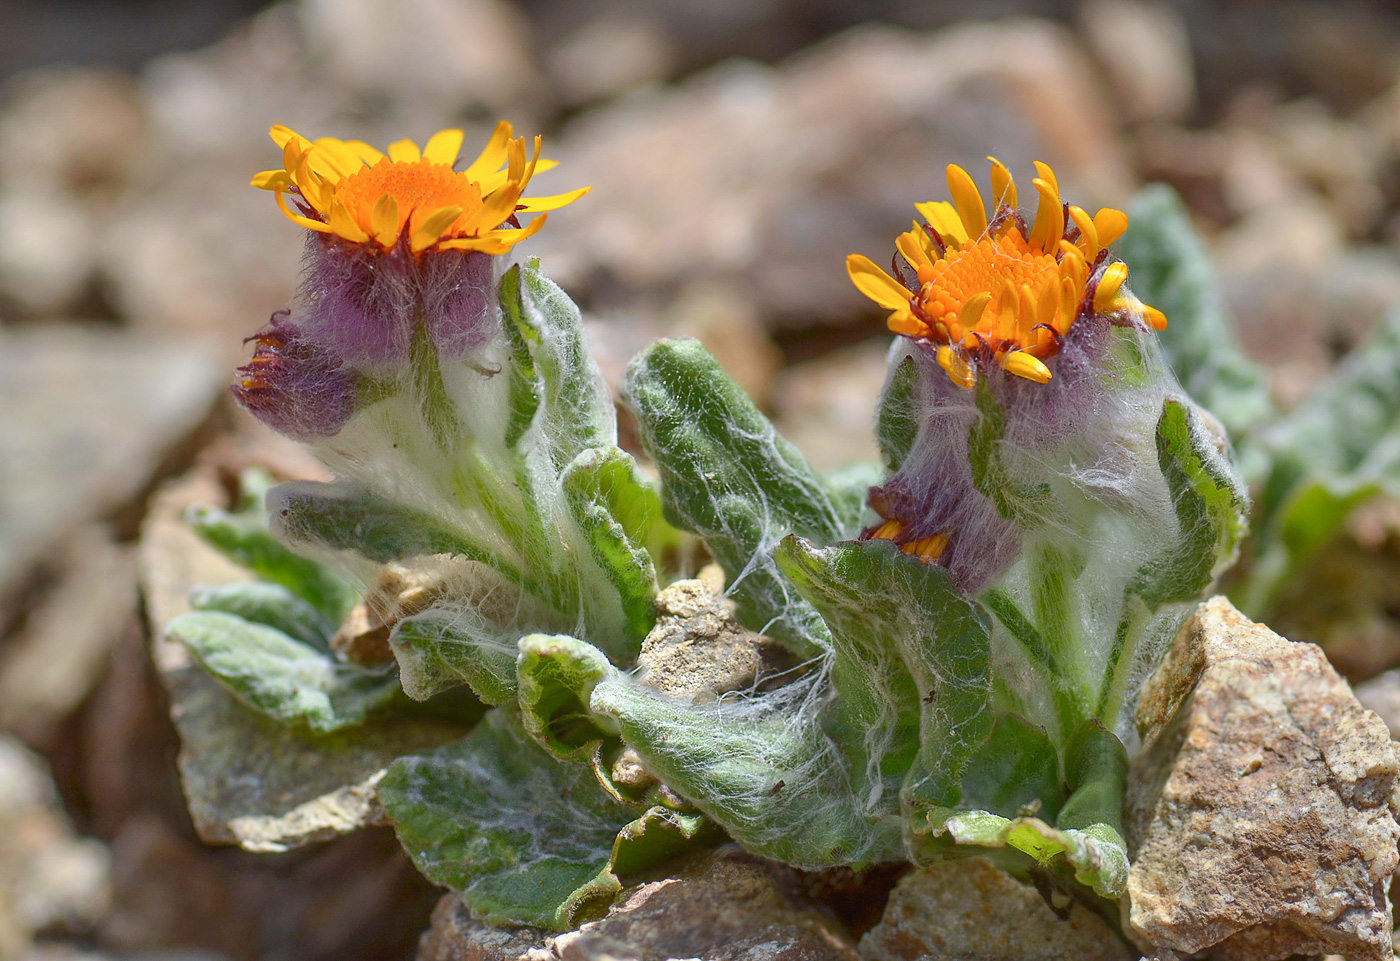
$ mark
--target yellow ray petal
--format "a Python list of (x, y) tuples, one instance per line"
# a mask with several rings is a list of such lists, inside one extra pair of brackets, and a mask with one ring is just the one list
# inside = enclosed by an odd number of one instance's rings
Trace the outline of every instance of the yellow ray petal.
[(1065, 222), (1063, 206), (1055, 184), (1042, 178), (1036, 178), (1033, 183), (1040, 197), (1035, 219), (1028, 242), (1032, 249), (1037, 249), (1041, 252), (1051, 252), (1056, 249), (1063, 235)]
[(1032, 161), (1041, 180), (1045, 180), (1053, 189), (1058, 197), (1059, 191), (1057, 178), (1053, 170), (1049, 165), (1039, 161)]
[(966, 244), (969, 238), (953, 205), (945, 201), (917, 203), (915, 209), (939, 235), (946, 244), (951, 244), (955, 247), (960, 247)]
[(385, 154), (365, 142), (356, 140), (342, 141), (342, 145), (356, 157), (362, 165), (372, 166), (385, 158)]
[(1001, 364), (1008, 373), (1043, 384), (1049, 381), (1052, 375), (1047, 366), (1039, 359), (1024, 351), (1014, 351), (1006, 355)]
[(405, 162), (415, 162), (421, 159), (421, 153), (418, 147), (412, 140), (404, 139), (388, 145), (388, 153), (390, 158), (394, 163)]
[(372, 216), (372, 232), (376, 240), (387, 249), (397, 242), (400, 230), (397, 202), (393, 196), (386, 194), (379, 199), (374, 208)]
[(329, 233), (333, 232), (332, 228), (325, 223), (294, 212), (287, 206), (283, 190), (279, 189), (276, 192), (276, 201), (283, 214), (296, 223), (318, 232)]
[(434, 211), (423, 219), (410, 235), (410, 249), (415, 253), (419, 253), (438, 241), (444, 232), (462, 213), (461, 206), (447, 206)]
[(279, 149), (283, 149), (288, 141), (298, 139), (306, 139), (301, 137), (296, 132), (283, 125), (274, 125), (269, 128), (269, 135)]
[(907, 303), (892, 312), (887, 320), (887, 328), (893, 333), (914, 338), (925, 337), (929, 335), (929, 327), (914, 314)]
[(346, 239), (356, 243), (363, 243), (369, 240), (369, 234), (353, 218), (345, 206), (340, 202), (331, 203), (327, 223), (333, 232)]
[(444, 129), (434, 134), (423, 148), (423, 157), (431, 162), (451, 166), (456, 162), (465, 133), (459, 129)]
[(1101, 247), (1111, 246), (1126, 230), (1129, 222), (1126, 214), (1122, 211), (1111, 208), (1101, 208), (1095, 216), (1094, 223)]
[(1121, 262), (1116, 262), (1106, 267), (1101, 276), (1093, 300), (1093, 309), (1097, 312), (1102, 312), (1108, 309), (1116, 297), (1125, 282), (1127, 274), (1127, 265)]
[(990, 173), (993, 193), (992, 202), (995, 207), (1003, 204), (1012, 210), (1016, 210), (1018, 201), (1017, 192), (1014, 180), (1008, 168), (994, 157), (988, 156), (991, 166)]
[(1144, 315), (1149, 324), (1156, 330), (1160, 331), (1166, 329), (1167, 325), (1167, 319), (1164, 313), (1160, 310), (1144, 303), (1143, 308)]
[(937, 363), (946, 371), (953, 382), (968, 389), (974, 388), (976, 384), (976, 374), (975, 370), (962, 353), (944, 344), (939, 348), (936, 354)]
[(946, 178), (952, 201), (968, 237), (973, 238), (979, 237), (985, 232), (987, 225), (987, 215), (984, 203), (979, 191), (970, 175), (958, 165), (951, 164), (946, 167)]
[(590, 191), (591, 187), (584, 187), (564, 194), (520, 198), (517, 208), (519, 212), (526, 213), (555, 210), (572, 203)]
[(250, 182), (252, 186), (262, 189), (273, 190), (280, 188), (284, 189), (293, 185), (290, 175), (283, 169), (261, 171), (254, 176)]
[(957, 322), (960, 329), (959, 334), (975, 330), (982, 318), (984, 312), (991, 300), (991, 293), (984, 291), (973, 295), (965, 300), (960, 307)]
[(1083, 208), (1072, 205), (1069, 209), (1071, 219), (1081, 232), (1080, 246), (1087, 261), (1093, 262), (1102, 248), (1094, 222)]
[(319, 138), (313, 145), (311, 159), (314, 169), (323, 176), (327, 176), (333, 183), (353, 173), (363, 165), (358, 156), (353, 150), (347, 148), (343, 142), (334, 138)]
[(847, 256), (846, 264), (849, 277), (860, 292), (883, 308), (893, 310), (909, 305), (911, 296), (910, 291), (865, 256), (857, 254)]
[(1023, 283), (1019, 286), (1018, 292), (1016, 317), (1017, 321), (1018, 333), (1034, 325), (1038, 310), (1038, 300), (1037, 296), (1029, 284)]
[(511, 141), (513, 129), (509, 122), (502, 121), (497, 126), (487, 144), (479, 155), (463, 172), (471, 180), (482, 181), (488, 174), (495, 173), (507, 158), (507, 144)]
[(1080, 297), (1080, 288), (1076, 288), (1072, 280), (1068, 278), (1062, 278), (1060, 282), (1059, 295), (1059, 307), (1055, 328), (1062, 336), (1070, 329), (1078, 313)]
[(919, 236), (922, 232), (909, 231), (899, 235), (896, 240), (896, 247), (907, 263), (917, 271), (921, 268), (930, 269), (932, 262), (920, 241)]

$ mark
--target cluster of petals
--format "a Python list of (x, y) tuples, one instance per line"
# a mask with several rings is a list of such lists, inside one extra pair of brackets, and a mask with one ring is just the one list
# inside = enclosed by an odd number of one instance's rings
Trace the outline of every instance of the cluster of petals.
[(990, 157), (993, 200), (991, 216), (972, 177), (958, 165), (948, 165), (947, 179), (952, 202), (928, 202), (914, 205), (927, 222), (899, 235), (896, 246), (904, 265), (892, 264), (898, 280), (861, 254), (847, 258), (848, 273), (860, 291), (890, 313), (888, 325), (891, 332), (934, 345), (938, 362), (954, 382), (970, 388), (976, 385), (978, 368), (993, 364), (1018, 377), (1045, 384), (1052, 376), (1046, 361), (1058, 352), (1073, 324), (1088, 313), (1140, 318), (1157, 330), (1166, 327), (1162, 313), (1137, 301), (1123, 289), (1127, 265), (1109, 259), (1107, 248), (1125, 232), (1128, 217), (1121, 211), (1106, 207), (1091, 218), (1085, 210), (1062, 202), (1055, 174), (1047, 164), (1035, 163), (1039, 176), (1033, 180), (1040, 204), (1029, 227), (1018, 211), (1016, 185), (1005, 165)]
[[(403, 246), (416, 255), (432, 250), (458, 250), (500, 255), (544, 226), (546, 212), (567, 205), (587, 192), (588, 187), (557, 195), (529, 198), (522, 196), (534, 174), (555, 167), (555, 162), (540, 157), (540, 138), (536, 136), (532, 153), (527, 153), (525, 138), (513, 138), (511, 124), (502, 121), (479, 156), (462, 171), (455, 170), (464, 135), (460, 129), (441, 130), (421, 148), (408, 139), (389, 145), (387, 155), (362, 141), (325, 138), (310, 141), (284, 126), (273, 126), (269, 133), (283, 153), (283, 168), (258, 172), (251, 185), (273, 191), (284, 214), (300, 226), (372, 249), (391, 251)], [(521, 213), (538, 214), (523, 228), (516, 218)], [(287, 194), (291, 194), (298, 210), (288, 205)]]

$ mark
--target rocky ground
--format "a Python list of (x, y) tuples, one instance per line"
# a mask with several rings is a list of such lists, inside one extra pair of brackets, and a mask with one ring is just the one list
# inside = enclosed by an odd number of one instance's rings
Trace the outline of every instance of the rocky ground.
[[(179, 791), (175, 736), (146, 636), (136, 539), (163, 484), (199, 464), (211, 492), (250, 461), (306, 476), (316, 465), (230, 408), (225, 388), (242, 341), (293, 293), (300, 235), (246, 180), (277, 161), (267, 125), (383, 142), (459, 124), (481, 138), (499, 116), (545, 134), (553, 187), (593, 184), (588, 198), (556, 215), (528, 251), (583, 304), (605, 371), (615, 382), (632, 353), (657, 335), (698, 335), (821, 468), (873, 454), (868, 422), (883, 374), (883, 324), (844, 277), (846, 253), (880, 254), (911, 216), (911, 201), (942, 197), (945, 162), (980, 168), (990, 151), (1021, 172), (1036, 158), (1054, 165), (1065, 193), (1086, 204), (1120, 204), (1144, 181), (1165, 179), (1184, 193), (1213, 247), (1246, 349), (1269, 366), (1273, 394), (1287, 406), (1400, 300), (1400, 16), (1380, 2), (1250, 4), (1100, 0), (984, 3), (649, 3), (633, 0), (303, 0), (275, 4), (230, 25), (213, 45), (149, 56), (136, 68), (35, 66), (7, 77), (0, 98), (0, 959), (411, 957), (437, 899), (382, 827), (298, 851), (260, 856), (201, 844)], [(1365, 510), (1272, 627), (1292, 638), (1318, 642), (1365, 702), (1399, 730), (1400, 636), (1400, 508), (1385, 502)], [(718, 869), (788, 913), (801, 938), (826, 945), (907, 943), (882, 904), (834, 916), (809, 886), (834, 885), (729, 857)], [(1139, 811), (1148, 848), (1175, 857), (1152, 825), (1203, 816), (1188, 793), (1177, 808)], [(1335, 806), (1384, 820), (1364, 771), (1333, 791)], [(635, 892), (627, 910), (644, 913), (686, 895), (684, 875)], [(556, 949), (561, 957), (592, 957), (617, 935), (605, 922)], [(445, 902), (424, 956), (452, 958), (447, 931), (470, 922)], [(994, 899), (1020, 898), (975, 864), (960, 881)], [(894, 905), (935, 881), (899, 880)], [(68, 30), (95, 30), (69, 10)], [(1307, 697), (1333, 697), (1324, 677)], [(1100, 918), (1078, 921), (1090, 942)], [(1141, 930), (1163, 922), (1144, 907)]]

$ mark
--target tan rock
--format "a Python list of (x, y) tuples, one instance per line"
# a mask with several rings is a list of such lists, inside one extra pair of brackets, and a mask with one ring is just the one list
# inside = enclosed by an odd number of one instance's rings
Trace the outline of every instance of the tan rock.
[(1291, 642), (1241, 616), (1223, 597), (1204, 603), (1182, 629), (1164, 663), (1145, 685), (1137, 717), (1145, 746), (1132, 762), (1124, 819), (1133, 862), (1129, 876), (1127, 921), (1133, 938), (1146, 949), (1193, 953), (1207, 949), (1219, 961), (1274, 961), (1296, 954), (1340, 953), (1355, 961), (1392, 958), (1389, 880), (1397, 865), (1397, 755), (1382, 721), (1358, 702), (1315, 645)]
[(648, 87), (578, 117), (550, 149), (571, 182), (592, 184), (585, 216), (561, 218), (531, 242), (553, 278), (577, 294), (593, 281), (626, 305), (702, 280), (728, 284), (772, 326), (796, 328), (845, 323), (871, 315), (839, 266), (853, 250), (887, 261), (896, 232), (908, 228), (915, 201), (944, 197), (937, 172), (948, 162), (963, 163), (985, 184), (987, 144), (992, 141), (1028, 191), (1032, 158), (1052, 163), (1067, 196), (1084, 205), (1123, 201), (1131, 181), (1098, 80), (1070, 32), (1049, 22), (1015, 21), (918, 34), (868, 26), (853, 29), (772, 66), (731, 60), (693, 74), (675, 87)]
[(1078, 12), (1083, 34), (1110, 77), (1119, 104), (1133, 121), (1185, 120), (1196, 101), (1195, 69), (1187, 29), (1181, 12), (1169, 4), (1158, 0), (1084, 0)]
[(530, 929), (496, 929), (475, 920), (455, 894), (444, 897), (434, 912), (432, 925), (420, 944), (418, 961), (634, 961), (645, 959), (682, 958), (698, 961), (856, 961), (856, 952), (839, 924), (797, 893), (797, 874), (786, 868), (731, 849), (686, 862), (669, 877), (636, 886), (619, 898), (606, 917), (554, 938)]
[(98, 842), (74, 836), (45, 763), (11, 738), (0, 736), (0, 959), (21, 956), (34, 933), (42, 929), (65, 929), (73, 933), (90, 931), (108, 909), (110, 897), (107, 848)]
[(224, 494), (214, 477), (197, 474), (157, 494), (143, 528), (140, 555), (141, 580), (151, 624), (153, 661), (170, 696), (170, 713), (181, 740), (180, 773), (190, 813), (200, 837), (208, 843), (231, 843), (256, 852), (278, 852), (348, 833), (383, 818), (375, 789), (387, 766), (400, 756), (438, 745), (465, 733), (459, 724), (407, 717), (327, 735), (316, 735), (279, 724), (244, 707), (194, 663), (187, 649), (162, 637), (170, 619), (187, 609), (188, 592), (197, 584), (230, 582), (250, 576), (201, 542), (183, 521), (184, 510), (195, 504), (220, 503)]
[(938, 862), (908, 874), (896, 884), (881, 921), (860, 940), (860, 957), (866, 961), (968, 961), (1059, 961), (1070, 958), (1081, 961), (1129, 961), (1136, 956), (1103, 919), (1078, 902), (1067, 901), (1058, 915), (1034, 888), (1024, 885), (982, 857)]
[(638, 680), (670, 696), (701, 702), (713, 700), (723, 693), (753, 685), (760, 672), (767, 639), (744, 628), (738, 620), (734, 603), (722, 596), (723, 582), (714, 580), (719, 568), (709, 568), (697, 579), (677, 581), (657, 594), (658, 621), (641, 645)]

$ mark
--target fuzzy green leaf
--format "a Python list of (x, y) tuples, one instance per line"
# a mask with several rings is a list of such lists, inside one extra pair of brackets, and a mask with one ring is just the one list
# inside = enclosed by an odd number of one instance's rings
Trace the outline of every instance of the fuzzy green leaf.
[(504, 566), (499, 554), (428, 513), (381, 497), (354, 483), (326, 483), (306, 481), (282, 484), (268, 494), (273, 529), (279, 538), (293, 544), (333, 551), (351, 550), (379, 564), (430, 554), (450, 554), (477, 561), (499, 570)]
[(1193, 227), (1182, 199), (1168, 186), (1156, 183), (1137, 194), (1128, 205), (1130, 226), (1113, 251), (1130, 266), (1129, 283), (1140, 299), (1164, 312), (1169, 323), (1157, 336), (1186, 392), (1218, 416), (1233, 438), (1242, 439), (1274, 412), (1262, 370), (1244, 355), (1207, 248)]
[(511, 350), (510, 415), (505, 436), (508, 446), (514, 447), (533, 424), (543, 437), (557, 472), (587, 448), (611, 447), (616, 441), (615, 417), (610, 393), (588, 348), (579, 311), (564, 291), (542, 274), (537, 258), (508, 269), (500, 282), (500, 299)]
[(1396, 313), (1346, 359), (1323, 385), (1267, 432), (1263, 441), (1274, 460), (1256, 508), (1255, 556), (1248, 580), (1234, 592), (1234, 599), (1247, 614), (1261, 619), (1286, 587), (1337, 533), (1355, 508), (1378, 493), (1400, 498), (1400, 313)]
[(990, 719), (989, 626), (984, 614), (952, 589), (946, 570), (903, 554), (889, 541), (870, 540), (817, 548), (794, 536), (785, 539), (776, 552), (779, 567), (823, 617), (831, 632), (833, 653), (831, 680), (836, 694), (823, 716), (824, 727), (847, 761), (854, 790), (873, 804), (885, 788), (898, 784), (920, 753), (920, 791), (929, 793), (931, 802), (950, 805), (958, 803), (958, 779), (964, 763), (987, 731)]
[(260, 507), (233, 513), (214, 507), (195, 507), (188, 512), (187, 521), (205, 542), (264, 580), (279, 584), (307, 601), (329, 620), (338, 624), (358, 600), (357, 592), (341, 577), (323, 565), (293, 553), (270, 533), (266, 516)]
[(962, 804), (1010, 817), (1027, 812), (1053, 822), (1064, 800), (1059, 780), (1059, 760), (1057, 750), (1044, 729), (1015, 714), (999, 713), (986, 740), (975, 748), (962, 774)]
[(591, 756), (599, 740), (617, 734), (616, 724), (594, 715), (588, 706), (592, 691), (599, 681), (618, 673), (603, 653), (594, 646), (568, 636), (535, 634), (522, 638), (519, 644), (518, 675), (519, 697), (525, 729), (550, 752), (561, 758), (577, 759)]
[(1136, 574), (1128, 589), (1152, 611), (1166, 602), (1197, 600), (1210, 585), (1218, 573), (1235, 559), (1239, 542), (1247, 531), (1247, 497), (1236, 474), (1186, 403), (1169, 399), (1164, 403), (1156, 433), (1159, 462), (1175, 508), (1179, 527), (1179, 540)]
[(529, 726), (554, 750), (573, 757), (588, 753), (588, 746), (616, 734), (641, 757), (648, 771), (701, 810), (749, 850), (795, 865), (810, 867), (872, 863), (896, 856), (901, 843), (898, 818), (859, 806), (840, 767), (841, 762), (820, 730), (778, 709), (732, 710), (720, 702), (698, 705), (667, 697), (611, 666), (601, 652), (573, 638), (540, 636), (521, 640), (521, 699)]
[(220, 611), (276, 629), (293, 638), (323, 650), (328, 650), (329, 641), (337, 626), (311, 604), (284, 586), (266, 581), (250, 581), (221, 585), (202, 585), (193, 589), (189, 598), (190, 608), (199, 611)]
[(468, 738), (429, 754), (399, 759), (378, 786), (380, 797), (414, 863), (429, 879), (459, 891), (474, 914), (492, 924), (529, 924), (562, 932), (603, 911), (622, 887), (617, 873), (641, 870), (675, 854), (702, 835), (701, 822), (654, 809), (637, 818), (634, 811), (605, 794), (587, 765), (557, 761), (531, 742), (514, 712), (497, 708)]
[[(641, 476), (632, 457), (616, 447), (584, 451), (565, 470), (562, 481), (566, 502), (597, 566), (620, 601), (633, 640), (639, 645), (656, 621), (657, 572), (647, 546), (653, 526), (661, 521), (662, 507), (659, 494)], [(627, 650), (613, 652), (622, 660), (630, 660)], [(629, 653), (635, 657), (636, 647)]]
[(892, 473), (898, 470), (914, 445), (920, 424), (918, 410), (919, 372), (913, 357), (905, 356), (894, 369), (880, 399), (876, 417), (876, 435), (885, 468)]
[(793, 532), (823, 544), (850, 535), (847, 514), (798, 450), (778, 434), (769, 421), (696, 340), (663, 340), (652, 345), (630, 364), (624, 397), (637, 417), (644, 445), (660, 470), (668, 520), (700, 535), (729, 578), (730, 591), (745, 622), (789, 645), (802, 656), (815, 656), (824, 648), (824, 629), (808, 604), (794, 597), (772, 564), (769, 552), (783, 536)]
[(935, 831), (946, 832), (957, 844), (993, 848), (1009, 847), (1022, 852), (1042, 865), (1048, 865), (1061, 856), (1073, 869), (1077, 880), (1106, 898), (1117, 898), (1126, 887), (1129, 864), (1126, 845), (1120, 834), (1111, 827), (1100, 824), (1083, 830), (1053, 827), (1040, 818), (1028, 816), (1008, 818), (983, 811), (956, 812), (934, 826)]
[(440, 692), (464, 683), (485, 703), (495, 705), (514, 698), (516, 690), (514, 633), (504, 626), (490, 622), (475, 611), (464, 608), (432, 609), (396, 623), (390, 638), (390, 645), (398, 662), (404, 691), (415, 700), (425, 700)]
[(650, 772), (705, 813), (748, 850), (802, 868), (871, 864), (897, 857), (902, 845), (898, 819), (887, 814), (884, 805), (869, 811), (847, 785), (840, 759), (818, 729), (778, 710), (753, 712), (729, 711), (722, 705), (694, 705), (665, 697), (618, 673), (597, 683), (588, 704), (594, 713), (617, 721), (623, 740), (639, 754)]
[(1065, 774), (1071, 793), (1054, 822), (1061, 828), (1091, 830), (1104, 825), (1121, 837), (1123, 805), (1128, 769), (1127, 750), (1119, 739), (1095, 718), (1082, 723), (1070, 736), (1065, 751)]
[(167, 629), (167, 638), (185, 645), (210, 675), (248, 707), (288, 724), (303, 724), (322, 734), (364, 722), (369, 712), (390, 702), (400, 688), (396, 676), (382, 672), (374, 673), (353, 665), (341, 663), (323, 651), (295, 639), (274, 628), (219, 611), (202, 611), (185, 614), (173, 620)]

